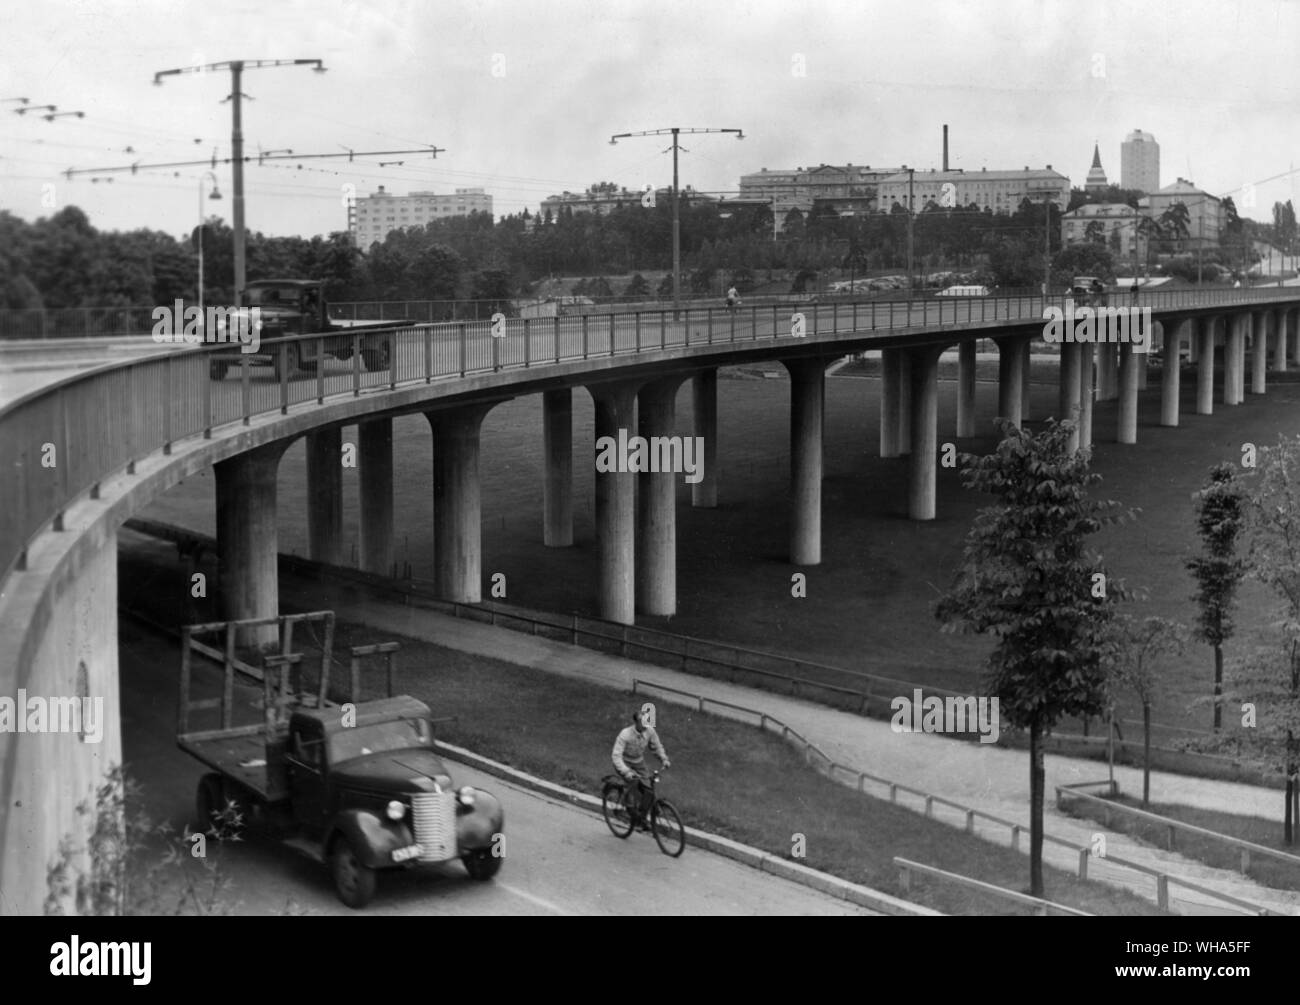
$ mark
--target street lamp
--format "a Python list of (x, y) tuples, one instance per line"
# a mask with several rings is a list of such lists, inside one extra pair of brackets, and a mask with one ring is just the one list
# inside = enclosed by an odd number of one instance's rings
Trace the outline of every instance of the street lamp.
[(199, 195), (198, 199), (199, 215), (199, 221), (197, 234), (198, 252), (198, 303), (200, 319), (204, 318), (204, 250), (203, 245), (204, 211), (204, 184), (210, 178), (213, 183), (213, 188), (208, 198), (212, 200), (221, 200), (221, 195), (218, 185), (218, 181), (213, 171), (207, 171), (199, 178)]

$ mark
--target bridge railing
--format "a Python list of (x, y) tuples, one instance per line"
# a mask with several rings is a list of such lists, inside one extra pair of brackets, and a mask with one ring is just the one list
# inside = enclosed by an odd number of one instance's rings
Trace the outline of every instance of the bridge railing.
[[(100, 367), (43, 387), (0, 408), (0, 556), (0, 579), (26, 567), (27, 546), (47, 525), (61, 531), (65, 509), (86, 492), (95, 497), (102, 481), (184, 437), (210, 433), (214, 427), (325, 398), (505, 369), (719, 344), (786, 340), (793, 348), (804, 338), (863, 337), (875, 332), (943, 331), (1041, 319), (1045, 306), (1064, 303), (1061, 297), (955, 298), (906, 301), (787, 302), (727, 309), (714, 306), (542, 318), (443, 323), (262, 340), (257, 355), (236, 352), (231, 345), (205, 344)], [(1300, 291), (1274, 288), (1153, 292), (1141, 295), (1138, 302), (1155, 310), (1272, 303), (1300, 299)], [(323, 360), (311, 373), (295, 374), (299, 359)], [(253, 366), (275, 357), (278, 367)], [(215, 361), (214, 353), (225, 353), (225, 364)]]

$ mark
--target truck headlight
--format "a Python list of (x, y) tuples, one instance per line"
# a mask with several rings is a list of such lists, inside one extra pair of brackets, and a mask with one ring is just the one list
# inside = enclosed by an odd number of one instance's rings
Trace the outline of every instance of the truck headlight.
[(400, 801), (396, 800), (392, 800), (387, 805), (386, 812), (389, 819), (395, 821), (402, 819), (406, 812), (406, 805)]
[(468, 807), (473, 806), (476, 800), (475, 790), (471, 787), (467, 785), (462, 787), (458, 792), (458, 798), (461, 804)]

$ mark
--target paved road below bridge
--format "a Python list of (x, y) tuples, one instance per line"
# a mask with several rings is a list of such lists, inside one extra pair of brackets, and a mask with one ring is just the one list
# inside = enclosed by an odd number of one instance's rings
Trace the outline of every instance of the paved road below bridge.
[[(624, 842), (612, 836), (599, 817), (449, 761), (455, 782), (484, 787), (501, 797), (506, 813), (507, 860), (494, 882), (469, 881), (459, 863), (418, 873), (381, 874), (379, 892), (366, 914), (408, 915), (869, 915), (875, 913), (689, 846), (681, 858), (671, 859), (661, 853), (648, 835), (636, 834)], [(192, 818), (195, 789), (204, 767), (175, 747), (176, 684), (179, 661), (177, 644), (124, 619), (119, 626), (124, 743), (124, 755), (136, 778), (145, 785), (149, 814), (179, 827)], [(229, 874), (234, 881), (228, 896), (242, 914), (279, 913), (289, 901), (315, 914), (355, 914), (336, 900), (326, 868), (275, 843), (251, 841), (233, 847)]]

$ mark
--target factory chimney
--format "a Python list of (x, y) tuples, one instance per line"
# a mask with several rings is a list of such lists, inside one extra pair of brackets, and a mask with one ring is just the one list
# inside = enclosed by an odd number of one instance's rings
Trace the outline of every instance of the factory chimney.
[(948, 124), (943, 124), (943, 171), (947, 172), (949, 168), (948, 139)]

